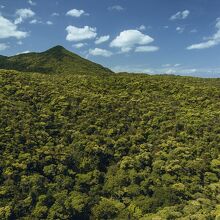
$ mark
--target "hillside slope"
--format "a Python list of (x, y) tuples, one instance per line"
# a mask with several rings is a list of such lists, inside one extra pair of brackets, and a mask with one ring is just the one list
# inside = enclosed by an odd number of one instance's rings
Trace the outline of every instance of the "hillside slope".
[(61, 46), (56, 46), (46, 51), (39, 53), (34, 53), (22, 54), (10, 57), (0, 56), (0, 69), (8, 69), (21, 71), (26, 72), (34, 72), (58, 74), (63, 74), (67, 73), (76, 74), (108, 74), (112, 72), (112, 71), (98, 64), (94, 63), (79, 56), (67, 50)]
[(220, 80), (203, 79), (169, 76), (153, 76), (121, 74), (110, 74), (105, 77), (94, 75), (55, 74), (55, 75), (35, 73), (31, 74), (0, 70), (0, 219), (129, 219), (133, 220), (172, 219), (186, 220), (191, 219), (214, 219), (219, 216), (220, 188)]

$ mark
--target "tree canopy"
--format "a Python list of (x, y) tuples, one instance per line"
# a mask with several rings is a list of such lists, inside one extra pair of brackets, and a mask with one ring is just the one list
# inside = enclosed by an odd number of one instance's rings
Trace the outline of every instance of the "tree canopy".
[(0, 219), (118, 219), (145, 220), (162, 219), (196, 219), (220, 219), (220, 79), (203, 79), (190, 77), (137, 75), (133, 74), (110, 74), (106, 76), (85, 74), (51, 74), (27, 73), (5, 70), (0, 70), (0, 77)]

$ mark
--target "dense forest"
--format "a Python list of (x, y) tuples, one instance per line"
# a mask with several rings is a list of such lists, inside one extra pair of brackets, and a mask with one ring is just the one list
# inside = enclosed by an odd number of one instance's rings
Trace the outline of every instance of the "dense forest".
[(137, 74), (77, 74), (49, 74), (21, 72), (13, 70), (0, 70), (0, 220), (25, 219), (93, 219), (170, 220), (174, 219), (187, 220), (220, 220), (220, 79), (208, 79), (163, 75), (154, 76)]

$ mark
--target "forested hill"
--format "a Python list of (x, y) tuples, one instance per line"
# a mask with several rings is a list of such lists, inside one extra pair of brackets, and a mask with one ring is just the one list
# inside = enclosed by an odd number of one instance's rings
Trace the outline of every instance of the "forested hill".
[(0, 219), (112, 219), (151, 220), (155, 219), (206, 220), (219, 219), (220, 213), (220, 80), (170, 76), (156, 76), (125, 74), (106, 74), (104, 78), (98, 74), (85, 75), (73, 74), (56, 74), (26, 73), (0, 69)]
[(95, 74), (108, 74), (112, 72), (112, 71), (98, 64), (94, 63), (79, 56), (67, 50), (61, 46), (56, 46), (46, 51), (39, 53), (33, 53), (21, 54), (14, 56), (8, 57), (0, 56), (0, 69), (9, 69), (21, 71), (26, 72), (36, 72), (45, 73), (58, 74), (56, 73), (63, 74), (67, 73), (70, 74), (90, 74), (88, 75)]

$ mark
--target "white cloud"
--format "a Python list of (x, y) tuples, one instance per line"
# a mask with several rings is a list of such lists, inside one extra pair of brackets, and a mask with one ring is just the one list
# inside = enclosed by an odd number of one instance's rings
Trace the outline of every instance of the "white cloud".
[(53, 22), (51, 21), (47, 21), (46, 24), (49, 25), (53, 25)]
[(20, 52), (15, 55), (17, 55), (30, 53), (32, 51), (27, 51), (29, 50), (21, 52)]
[(19, 9), (16, 11), (16, 15), (17, 17), (14, 23), (17, 24), (18, 24), (22, 23), (25, 19), (33, 17), (35, 14), (31, 9), (30, 9), (24, 8), (26, 9)]
[(219, 44), (220, 43), (220, 39), (219, 41), (213, 40), (209, 40), (209, 41), (197, 44), (193, 44), (193, 45), (187, 47), (188, 50), (199, 49), (207, 49), (215, 46)]
[(110, 38), (110, 36), (108, 35), (104, 36), (102, 36), (96, 39), (95, 44), (100, 44), (105, 42), (109, 40)]
[(48, 20), (49, 21), (44, 22), (40, 20), (34, 19), (30, 21), (29, 24), (40, 24), (53, 25), (53, 22)]
[(171, 21), (176, 20), (183, 20), (187, 18), (189, 16), (190, 12), (189, 10), (185, 10), (181, 12), (182, 11), (180, 11), (170, 17), (170, 20), (173, 20)]
[(1, 10), (2, 9), (6, 7), (4, 5), (0, 5)]
[(4, 43), (0, 43), (0, 51), (6, 50), (6, 49), (10, 47), (8, 45)]
[(38, 22), (38, 20), (36, 19), (31, 20), (29, 23), (32, 24), (37, 24)]
[(0, 39), (3, 39), (13, 37), (19, 39), (20, 39), (24, 38), (28, 36), (28, 33), (26, 32), (21, 31), (17, 30), (17, 26), (9, 20), (0, 15)]
[(114, 47), (122, 49), (121, 50), (121, 52), (128, 52), (132, 50), (136, 45), (145, 45), (150, 43), (154, 41), (155, 40), (148, 35), (146, 35), (137, 30), (124, 30), (126, 31), (122, 31), (110, 44), (110, 47)]
[(123, 11), (124, 9), (122, 6), (118, 5), (115, 5), (108, 7), (108, 10), (113, 11), (113, 10), (116, 11)]
[(189, 10), (186, 10), (182, 12), (182, 19), (185, 19), (189, 16), (190, 12)]
[(97, 36), (96, 29), (97, 28), (88, 27), (90, 26), (84, 26), (83, 28), (79, 28), (74, 26), (72, 26), (71, 25), (66, 27), (67, 34), (66, 39), (68, 41), (79, 41), (91, 39), (95, 38)]
[(188, 50), (199, 49), (207, 49), (215, 46), (220, 44), (220, 19), (219, 17), (216, 21), (216, 25), (215, 26), (217, 30), (217, 32), (210, 37), (209, 37), (207, 41), (196, 44), (193, 44), (187, 47)]
[(138, 30), (142, 31), (146, 30), (146, 26), (145, 25), (141, 25), (138, 29)]
[(31, 24), (42, 24), (42, 21), (36, 20), (38, 19), (34, 19), (29, 22)]
[(67, 16), (78, 17), (82, 16), (83, 15), (89, 15), (87, 12), (86, 14), (84, 10), (72, 9), (70, 10), (66, 13)]
[(161, 66), (163, 67), (180, 67), (182, 65), (180, 64), (176, 63), (178, 64), (165, 64)]
[(198, 69), (193, 68), (189, 69), (183, 69), (169, 68), (171, 69), (167, 69), (161, 70), (162, 73), (166, 74), (170, 74), (185, 75), (191, 75), (198, 72)]
[(135, 52), (154, 52), (159, 50), (159, 47), (155, 46), (138, 46), (137, 48), (136, 46)]
[(177, 27), (176, 30), (178, 33), (183, 33), (185, 29), (186, 28), (181, 27)]
[(33, 0), (28, 0), (28, 2), (31, 6), (35, 6), (36, 4), (36, 2), (31, 1)]
[(111, 69), (116, 72), (127, 72), (138, 73), (157, 74), (172, 74), (186, 76), (209, 77), (207, 78), (214, 77), (220, 77), (220, 69), (219, 67), (213, 68), (199, 68), (183, 66), (175, 67), (171, 64), (167, 64), (167, 66), (163, 66), (163, 68), (157, 68), (151, 67), (144, 65), (136, 65), (116, 66), (111, 68)]
[(109, 57), (113, 55), (114, 54), (110, 51), (104, 49), (96, 48), (94, 49), (90, 49), (89, 51), (89, 55), (98, 56)]
[(60, 14), (56, 12), (55, 12), (50, 15), (52, 16), (59, 16)]
[(86, 43), (78, 43), (76, 44), (75, 44), (72, 46), (78, 49), (83, 47), (87, 45)]

